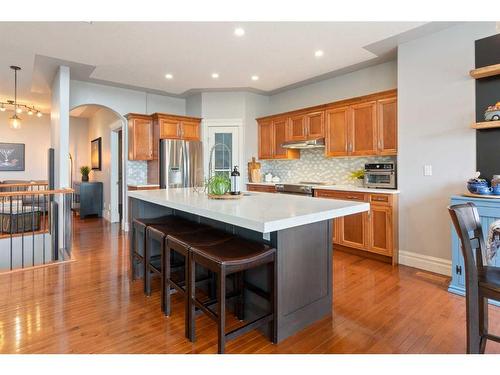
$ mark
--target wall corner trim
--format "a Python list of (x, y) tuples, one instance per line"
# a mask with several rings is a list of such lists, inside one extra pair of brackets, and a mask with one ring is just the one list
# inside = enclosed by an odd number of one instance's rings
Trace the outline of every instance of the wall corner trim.
[(399, 250), (399, 263), (403, 265), (420, 269), (436, 273), (448, 276), (451, 276), (452, 263), (451, 260), (424, 255), (418, 253)]

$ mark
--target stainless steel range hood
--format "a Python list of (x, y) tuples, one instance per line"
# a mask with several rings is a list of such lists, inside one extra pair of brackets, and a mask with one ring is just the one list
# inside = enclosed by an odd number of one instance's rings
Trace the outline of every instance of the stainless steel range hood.
[(292, 141), (284, 142), (282, 145), (283, 148), (296, 149), (305, 149), (320, 148), (324, 148), (325, 146), (325, 138), (315, 138), (317, 139), (312, 139), (301, 141)]

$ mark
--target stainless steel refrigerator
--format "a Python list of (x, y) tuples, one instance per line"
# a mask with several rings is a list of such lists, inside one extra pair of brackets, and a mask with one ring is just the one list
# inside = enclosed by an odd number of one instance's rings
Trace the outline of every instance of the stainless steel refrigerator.
[(203, 155), (202, 142), (198, 141), (188, 141), (164, 139), (160, 141), (159, 154), (159, 172), (160, 188), (171, 188), (188, 187), (203, 186)]

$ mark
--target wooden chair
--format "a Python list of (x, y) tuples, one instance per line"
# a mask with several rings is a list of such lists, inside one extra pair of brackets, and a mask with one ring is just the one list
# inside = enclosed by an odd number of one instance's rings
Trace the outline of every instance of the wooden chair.
[(137, 273), (137, 269), (138, 263), (144, 263), (144, 258), (146, 246), (146, 228), (151, 225), (163, 223), (167, 218), (169, 216), (161, 216), (163, 217), (151, 218), (137, 218), (133, 220), (131, 229), (130, 250), (130, 268), (131, 280), (135, 280)]
[(487, 339), (500, 342), (500, 337), (488, 333), (488, 299), (500, 301), (500, 267), (485, 266), (486, 248), (478, 212), (476, 206), (472, 203), (467, 203), (452, 206), (448, 208), (453, 223), (461, 242), (461, 247), (464, 260), (465, 272), (466, 304), (467, 330), (467, 353), (473, 354), (484, 353)]
[[(146, 230), (146, 243), (144, 255), (144, 292), (147, 296), (151, 296), (151, 286), (152, 276), (162, 276), (161, 259), (164, 248), (167, 235), (172, 234), (192, 234), (201, 231), (211, 229), (206, 225), (190, 221), (177, 216), (171, 215), (172, 216), (164, 217), (161, 223), (149, 225)], [(156, 242), (159, 246), (159, 252), (155, 254), (152, 247), (152, 242)]]
[[(276, 250), (266, 245), (241, 239), (237, 237), (216, 245), (206, 246), (192, 246), (189, 253), (188, 282), (188, 337), (191, 341), (195, 341), (195, 308), (198, 308), (210, 318), (216, 322), (218, 327), (218, 354), (224, 353), (226, 341), (237, 337), (242, 334), (265, 325), (270, 325), (270, 338), (273, 343), (277, 343), (277, 333), (276, 310), (277, 306), (276, 293), (276, 277), (277, 273)], [(267, 265), (268, 275), (268, 291), (265, 291), (246, 281), (240, 287), (252, 292), (268, 300), (270, 312), (227, 333), (225, 329), (226, 311), (226, 276), (246, 271), (263, 265)], [(195, 270), (197, 264), (217, 274), (217, 312), (212, 311), (207, 304), (197, 299), (195, 293)], [(239, 306), (240, 300), (236, 307), (236, 315), (240, 315), (240, 309), (244, 309), (244, 306)]]

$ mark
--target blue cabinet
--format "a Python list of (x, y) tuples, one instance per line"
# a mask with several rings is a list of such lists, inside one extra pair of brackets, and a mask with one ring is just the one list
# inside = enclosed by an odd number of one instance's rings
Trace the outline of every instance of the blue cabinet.
[[(488, 231), (490, 224), (495, 221), (500, 219), (500, 199), (475, 198), (460, 196), (451, 196), (451, 205), (460, 204), (468, 202), (472, 202), (477, 206), (482, 226), (485, 239), (487, 239)], [(452, 262), (452, 279), (448, 290), (453, 293), (461, 295), (465, 295), (465, 272), (459, 239), (454, 227), (451, 223), (451, 240)], [(493, 265), (500, 267), (500, 255), (497, 255), (493, 261)]]

